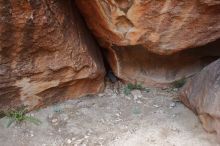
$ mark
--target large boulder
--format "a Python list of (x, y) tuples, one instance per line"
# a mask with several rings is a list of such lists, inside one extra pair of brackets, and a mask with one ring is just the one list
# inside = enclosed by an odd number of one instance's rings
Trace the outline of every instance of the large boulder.
[[(220, 51), (217, 46), (220, 45), (220, 40), (216, 40), (220, 37), (220, 2), (215, 0), (192, 0), (188, 1), (170, 0), (89, 0), (76, 0), (77, 6), (78, 6), (86, 21), (88, 26), (96, 37), (100, 45), (105, 48), (104, 52), (112, 69), (116, 76), (117, 76), (125, 81), (134, 82), (139, 82), (148, 86), (166, 86), (175, 81), (191, 75), (199, 71), (208, 63), (213, 59), (209, 56), (215, 56), (220, 55)], [(200, 47), (211, 42), (215, 42), (211, 46)]]
[(188, 1), (172, 0), (88, 0), (78, 0), (76, 1), (90, 28), (103, 46), (108, 47), (115, 45), (119, 46), (140, 45), (145, 48), (158, 54), (171, 54), (185, 49), (203, 45), (213, 41), (220, 37), (220, 2), (217, 0), (192, 0)]
[(205, 129), (209, 132), (216, 132), (218, 136), (219, 141), (220, 139), (220, 59), (219, 59), (206, 67), (199, 73), (187, 82), (185, 86), (183, 88), (180, 93), (180, 100), (187, 106), (195, 112), (197, 113)]
[(23, 1), (17, 0), (1, 0), (0, 3), (0, 111), (21, 106), (26, 106), (30, 109), (67, 99), (100, 92), (103, 88), (104, 84), (104, 76), (105, 72), (101, 55), (95, 42), (87, 30), (75, 6), (71, 0), (27, 0)]

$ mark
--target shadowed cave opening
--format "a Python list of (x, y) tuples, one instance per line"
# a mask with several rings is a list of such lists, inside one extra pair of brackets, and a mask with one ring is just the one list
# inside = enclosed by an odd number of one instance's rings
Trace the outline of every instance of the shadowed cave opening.
[[(170, 83), (174, 81), (182, 78), (181, 72), (186, 71), (194, 65), (194, 67), (201, 66), (193, 72), (185, 75), (187, 76), (191, 76), (200, 71), (201, 69), (219, 58), (220, 54), (220, 49), (219, 51), (220, 43), (220, 38), (203, 46), (192, 48), (187, 49), (171, 55), (160, 55), (149, 51), (140, 45), (126, 46), (120, 46), (112, 45), (111, 49), (101, 48), (102, 53), (104, 57), (105, 62), (107, 71), (113, 71), (114, 74), (123, 80), (130, 80), (130, 81), (134, 80), (129, 72), (133, 73), (138, 72), (143, 73), (143, 76), (151, 74), (153, 76), (156, 74), (161, 74), (165, 77), (164, 80), (168, 80), (166, 82)], [(125, 78), (121, 78), (121, 73), (130, 77)], [(153, 70), (157, 68), (157, 72), (148, 72), (148, 70)], [(144, 83), (143, 79), (138, 80), (137, 76), (137, 82)], [(165, 72), (164, 73), (163, 67), (164, 68), (169, 71)], [(116, 73), (121, 72), (120, 75)], [(122, 70), (118, 70), (119, 67)]]

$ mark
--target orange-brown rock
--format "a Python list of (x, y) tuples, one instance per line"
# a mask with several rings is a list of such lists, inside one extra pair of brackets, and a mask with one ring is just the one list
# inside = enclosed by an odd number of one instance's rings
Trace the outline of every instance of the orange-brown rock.
[(220, 139), (220, 59), (219, 59), (206, 67), (199, 73), (187, 82), (186, 84), (181, 91), (180, 96), (180, 100), (182, 100), (185, 105), (186, 105), (195, 112), (197, 113), (205, 129), (209, 132), (216, 132), (218, 136), (219, 141)]
[(102, 90), (104, 84), (103, 80), (104, 76), (104, 68), (100, 52), (99, 52), (98, 48), (82, 21), (75, 6), (71, 0), (27, 0), (23, 1), (17, 0), (0, 0), (0, 111), (13, 107), (26, 106), (30, 109), (67, 99), (81, 96), (89, 94), (94, 94)]
[(136, 45), (140, 45), (149, 50), (158, 54), (171, 54), (185, 49), (203, 45), (213, 41), (220, 37), (220, 2), (217, 0), (187, 0), (183, 1), (177, 0), (78, 0), (76, 1), (90, 28), (103, 46), (108, 46), (109, 47), (113, 45), (121, 46)]
[[(102, 47), (106, 49), (105, 53), (109, 63), (113, 70), (116, 76), (126, 81), (133, 82), (139, 82), (149, 86), (165, 86), (174, 81), (191, 75), (201, 70), (209, 61), (209, 56), (220, 55), (218, 47), (220, 40), (216, 40), (220, 37), (220, 2), (213, 0), (192, 0), (188, 1), (170, 0), (86, 0), (77, 0), (76, 2), (88, 25), (88, 26), (94, 34)], [(211, 42), (216, 42), (210, 47), (198, 47)]]
[(108, 55), (107, 56), (108, 60), (116, 76), (117, 76), (125, 81), (135, 83), (140, 83), (146, 86), (161, 87), (171, 86), (173, 81), (179, 80), (183, 78), (188, 77), (198, 72), (205, 66), (210, 62), (217, 58), (220, 54), (219, 45), (220, 47), (220, 41), (218, 41), (199, 48), (189, 49), (191, 50), (185, 50), (175, 54), (166, 56), (160, 55), (150, 52), (141, 46), (130, 46), (122, 47), (114, 46), (109, 49), (104, 53)]

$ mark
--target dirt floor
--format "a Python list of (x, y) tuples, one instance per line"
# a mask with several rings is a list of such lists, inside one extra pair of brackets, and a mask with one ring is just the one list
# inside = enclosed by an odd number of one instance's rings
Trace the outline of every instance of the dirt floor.
[(134, 90), (129, 96), (125, 96), (123, 92), (123, 85), (119, 83), (115, 84), (108, 83), (104, 93), (94, 96), (88, 96), (73, 100), (66, 101), (62, 103), (45, 108), (31, 113), (31, 115), (41, 120), (42, 124), (39, 126), (26, 122), (19, 124), (14, 124), (10, 127), (6, 128), (8, 118), (0, 118), (0, 146), (219, 146), (215, 134), (209, 134), (204, 131), (199, 121), (195, 115), (183, 105), (175, 100), (177, 93), (177, 89), (158, 89), (150, 88), (149, 91), (144, 91)]

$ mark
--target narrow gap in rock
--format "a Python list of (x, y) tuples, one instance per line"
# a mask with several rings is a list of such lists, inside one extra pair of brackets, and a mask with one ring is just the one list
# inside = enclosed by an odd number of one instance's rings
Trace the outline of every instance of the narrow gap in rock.
[(107, 59), (107, 57), (108, 49), (102, 48), (101, 47), (101, 51), (103, 58), (104, 64), (106, 71), (106, 78), (110, 81), (114, 83), (120, 79), (114, 74), (114, 73)]

